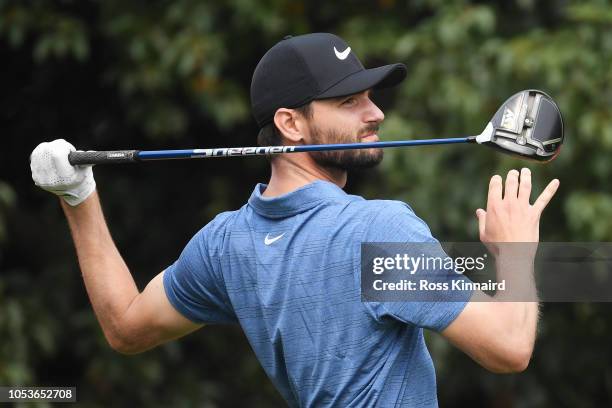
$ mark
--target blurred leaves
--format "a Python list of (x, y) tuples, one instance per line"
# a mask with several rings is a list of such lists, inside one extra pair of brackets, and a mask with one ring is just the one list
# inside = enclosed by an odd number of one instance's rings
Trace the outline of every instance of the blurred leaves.
[(7, 183), (0, 180), (0, 243), (4, 242), (7, 238), (7, 216), (12, 208), (16, 203), (16, 195), (13, 189)]
[(612, 195), (603, 193), (578, 191), (573, 193), (566, 202), (566, 212), (569, 217), (568, 222), (571, 229), (574, 240), (595, 241), (612, 241)]

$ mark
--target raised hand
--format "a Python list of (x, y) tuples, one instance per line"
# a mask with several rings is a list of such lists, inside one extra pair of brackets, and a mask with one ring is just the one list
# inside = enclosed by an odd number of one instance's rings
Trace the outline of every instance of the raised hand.
[(522, 168), (519, 181), (519, 171), (513, 169), (508, 172), (504, 189), (502, 184), (503, 180), (499, 175), (493, 176), (490, 181), (486, 211), (480, 208), (475, 211), (479, 222), (479, 228), (480, 240), (488, 246), (491, 250), (495, 251), (495, 243), (510, 242), (539, 242), (539, 223), (542, 212), (556, 192), (559, 186), (559, 180), (555, 179), (551, 181), (533, 204), (529, 202), (532, 188), (531, 181), (531, 173), (529, 169)]

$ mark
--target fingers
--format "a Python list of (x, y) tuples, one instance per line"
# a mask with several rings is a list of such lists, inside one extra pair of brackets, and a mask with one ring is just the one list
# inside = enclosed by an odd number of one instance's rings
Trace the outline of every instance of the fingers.
[(57, 147), (58, 148), (69, 152), (76, 151), (76, 148), (70, 143), (63, 139), (57, 139), (51, 142), (50, 143), (50, 144)]
[(58, 185), (69, 185), (77, 182), (85, 176), (77, 173), (77, 169), (70, 165), (68, 159), (68, 154), (75, 149), (73, 145), (62, 139), (57, 139), (50, 142), (44, 142), (38, 145), (33, 151), (30, 157), (30, 166), (32, 173), (32, 177), (36, 185), (43, 187), (53, 188)]
[(51, 160), (51, 167), (56, 175), (62, 178), (71, 179), (75, 176), (75, 168), (68, 163), (68, 155), (74, 147), (63, 139), (59, 139), (53, 141), (48, 144), (48, 150)]
[(519, 191), (518, 196), (519, 200), (524, 202), (529, 203), (530, 196), (532, 187), (531, 180), (531, 172), (529, 168), (524, 168), (521, 170), (520, 179)]
[(494, 175), (490, 180), (488, 196), (487, 203), (487, 209), (494, 205), (502, 200), (502, 178), (498, 175)]
[(519, 174), (517, 170), (513, 169), (508, 172), (505, 185), (505, 191), (504, 198), (510, 197), (514, 199), (517, 198), (518, 192), (518, 180)]
[(484, 211), (484, 210), (480, 208), (476, 210), (476, 217), (478, 218), (479, 228), (479, 234), (481, 238), (484, 236), (485, 229), (486, 223), (486, 211)]
[(534, 203), (533, 207), (540, 213), (541, 213), (548, 204), (556, 192), (558, 188), (560, 183), (558, 179), (553, 179), (547, 186)]

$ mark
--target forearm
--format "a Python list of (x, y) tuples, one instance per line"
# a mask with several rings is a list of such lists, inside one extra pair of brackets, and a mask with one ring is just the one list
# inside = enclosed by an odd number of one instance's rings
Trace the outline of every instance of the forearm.
[(501, 252), (496, 259), (498, 282), (505, 282), (505, 290), (497, 293), (494, 298), (498, 304), (498, 309), (501, 313), (500, 322), (505, 327), (508, 338), (513, 340), (513, 347), (519, 347), (531, 353), (535, 341), (539, 316), (539, 306), (534, 274), (534, 259), (530, 251), (533, 247), (527, 247), (528, 244), (511, 244), (512, 248)]
[(113, 241), (105, 221), (97, 192), (94, 192), (90, 197), (78, 206), (73, 207), (60, 200), (69, 225), (76, 249), (78, 260), (88, 294), (95, 313), (107, 339), (111, 345), (121, 339), (121, 320), (131, 303), (137, 296), (139, 292), (127, 266), (116, 247)]
[(506, 286), (505, 290), (499, 290), (493, 298), (481, 292), (476, 292), (461, 313), (442, 333), (447, 338), (486, 368), (496, 372), (516, 372), (524, 370), (527, 366), (531, 357), (536, 336), (539, 315), (538, 300), (533, 270), (535, 254), (539, 237), (539, 221), (541, 213), (555, 193), (559, 185), (558, 180), (552, 180), (533, 205), (529, 203), (531, 188), (531, 172), (525, 168), (521, 170), (519, 186), (518, 171), (512, 169), (508, 174), (504, 189), (501, 177), (496, 175), (491, 178), (487, 202), (487, 210), (479, 209), (475, 212), (479, 222), (479, 233), (481, 241), (495, 254), (498, 283), (505, 282)]
[(526, 368), (531, 357), (536, 336), (538, 316), (538, 307), (533, 274), (533, 260), (518, 253), (504, 253), (496, 256), (497, 282), (505, 281), (506, 287), (504, 291), (499, 290), (495, 296), (491, 297), (482, 292), (477, 292), (454, 323), (445, 330), (444, 335), (461, 349), (468, 353), (473, 359), (486, 368), (496, 373), (520, 372)]

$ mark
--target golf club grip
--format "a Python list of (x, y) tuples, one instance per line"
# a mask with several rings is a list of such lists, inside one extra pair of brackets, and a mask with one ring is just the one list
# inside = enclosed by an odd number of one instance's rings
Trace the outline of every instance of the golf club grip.
[(139, 150), (121, 150), (119, 151), (77, 151), (69, 153), (69, 161), (71, 165), (82, 165), (105, 164), (132, 163), (139, 161), (138, 156)]

